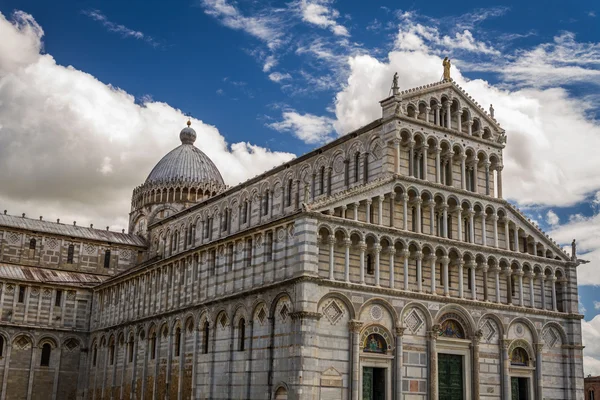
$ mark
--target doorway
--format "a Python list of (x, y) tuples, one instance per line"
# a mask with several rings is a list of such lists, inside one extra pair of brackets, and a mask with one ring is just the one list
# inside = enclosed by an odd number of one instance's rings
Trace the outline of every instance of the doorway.
[(463, 383), (463, 356), (461, 355), (438, 353), (438, 376), (439, 400), (464, 400)]
[(386, 400), (386, 368), (363, 367), (363, 400)]
[(511, 400), (529, 400), (529, 379), (527, 378), (515, 377), (511, 377)]

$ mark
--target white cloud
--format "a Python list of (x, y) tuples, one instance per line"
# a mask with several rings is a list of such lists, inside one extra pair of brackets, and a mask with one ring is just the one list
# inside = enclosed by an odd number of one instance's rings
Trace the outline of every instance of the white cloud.
[(218, 19), (224, 25), (232, 29), (241, 30), (254, 37), (266, 43), (268, 48), (272, 50), (280, 46), (283, 42), (283, 34), (281, 21), (278, 17), (274, 9), (270, 12), (260, 13), (249, 16), (244, 15), (237, 7), (226, 0), (202, 0), (201, 3), (205, 10), (205, 13)]
[(132, 37), (133, 38), (146, 41), (149, 44), (156, 47), (159, 43), (149, 36), (140, 31), (133, 30), (123, 25), (115, 23), (109, 20), (101, 11), (96, 9), (86, 10), (82, 11), (83, 14), (91, 18), (96, 21), (100, 22), (108, 31), (112, 32), (117, 33), (123, 37), (126, 38)]
[(285, 80), (289, 80), (292, 78), (290, 74), (288, 73), (272, 72), (274, 73), (269, 74), (269, 78), (271, 81), (279, 83), (280, 82)]
[(333, 121), (331, 118), (309, 114), (301, 114), (293, 110), (287, 110), (282, 113), (282, 121), (271, 123), (268, 126), (280, 132), (289, 132), (306, 143), (311, 144), (321, 144), (332, 139), (333, 127)]
[(588, 321), (582, 320), (581, 324), (583, 344), (585, 346), (584, 353), (584, 373), (586, 377), (589, 373), (593, 376), (600, 375), (600, 315), (596, 315), (592, 320)]
[[(141, 104), (123, 90), (104, 84), (91, 75), (73, 68), (57, 65), (51, 54), (40, 54), (43, 31), (30, 15), (17, 11), (10, 22), (0, 13), (0, 37), (9, 39), (0, 41), (0, 154), (0, 187), (0, 204), (12, 214), (42, 215), (48, 220), (59, 218), (66, 221), (76, 220), (81, 224), (93, 223), (97, 226), (126, 227), (132, 190), (144, 181), (151, 169), (163, 155), (179, 144), (179, 131), (187, 120), (182, 112), (164, 103), (149, 99)], [(217, 128), (198, 119), (192, 119), (192, 126), (198, 134), (197, 146), (210, 156), (222, 173), (227, 184), (235, 184), (292, 158), (292, 154), (275, 152), (244, 142), (228, 145)]]
[(332, 1), (326, 0), (300, 0), (299, 6), (302, 17), (304, 21), (322, 28), (329, 28), (336, 36), (350, 36), (347, 28), (337, 23), (336, 20), (339, 16), (339, 12), (329, 6)]
[(600, 310), (600, 301), (593, 301), (594, 309), (596, 310)]
[(266, 57), (266, 58), (263, 65), (263, 72), (269, 72), (273, 67), (277, 65), (277, 60), (274, 55), (270, 55)]
[(548, 224), (552, 226), (557, 225), (560, 221), (558, 216), (553, 210), (549, 210), (546, 215), (546, 220)]

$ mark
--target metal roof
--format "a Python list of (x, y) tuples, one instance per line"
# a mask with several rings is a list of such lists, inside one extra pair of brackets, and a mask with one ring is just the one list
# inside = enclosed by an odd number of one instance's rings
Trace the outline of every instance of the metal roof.
[(78, 272), (48, 269), (37, 267), (33, 267), (10, 264), (0, 263), (0, 279), (5, 279), (23, 281), (34, 283), (57, 284), (69, 286), (85, 287), (89, 287), (97, 285), (110, 277)]
[(209, 157), (189, 142), (186, 142), (171, 151), (160, 160), (153, 169), (146, 180), (146, 183), (167, 183), (180, 180), (196, 183), (207, 183), (212, 182), (224, 185), (223, 179), (218, 169)]
[(52, 234), (113, 243), (118, 244), (147, 247), (144, 239), (136, 235), (97, 229), (73, 225), (33, 219), (22, 217), (0, 214), (0, 227), (8, 227)]

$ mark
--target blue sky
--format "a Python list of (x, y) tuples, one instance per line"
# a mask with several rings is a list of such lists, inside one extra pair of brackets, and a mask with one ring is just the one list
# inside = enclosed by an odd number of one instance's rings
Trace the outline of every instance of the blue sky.
[[(182, 114), (191, 115), (200, 138), (197, 144), (215, 160), (229, 184), (235, 184), (377, 118), (378, 101), (385, 96), (392, 73), (398, 70), (402, 89), (436, 81), (441, 73), (440, 59), (447, 54), (454, 60), (453, 77), (485, 107), (493, 101), (498, 119), (507, 130), (508, 142), (505, 154), (505, 191), (508, 197), (560, 243), (566, 245), (576, 236), (582, 257), (593, 261), (580, 269), (581, 310), (589, 323), (583, 327), (589, 338), (600, 338), (600, 299), (596, 269), (600, 264), (600, 170), (596, 150), (600, 144), (597, 101), (600, 82), (600, 6), (595, 2), (530, 1), (489, 4), (483, 9), (478, 1), (414, 3), (312, 0), (273, 2), (210, 0), (159, 2), (41, 1), (0, 1), (0, 31), (14, 35), (12, 42), (0, 44), (0, 104), (9, 104), (0, 115), (0, 154), (7, 176), (20, 178), (0, 182), (6, 189), (0, 199), (11, 214), (41, 214), (120, 228), (127, 226), (128, 203), (132, 188), (142, 182), (153, 164), (178, 142), (178, 131), (186, 120)], [(597, 362), (590, 362), (600, 374), (600, 345), (586, 350)], [(43, 172), (30, 167), (31, 151), (43, 162)]]

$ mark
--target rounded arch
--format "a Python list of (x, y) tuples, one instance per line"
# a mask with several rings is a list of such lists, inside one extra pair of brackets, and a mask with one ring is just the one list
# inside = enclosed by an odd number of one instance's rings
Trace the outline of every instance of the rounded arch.
[(540, 331), (542, 332), (542, 337), (544, 336), (543, 333), (546, 329), (551, 328), (552, 328), (556, 329), (561, 337), (561, 342), (564, 343), (568, 343), (568, 338), (567, 334), (565, 330), (558, 322), (554, 321), (549, 321), (545, 323)]
[(289, 391), (288, 387), (286, 383), (281, 381), (277, 383), (274, 387), (273, 394), (273, 399), (276, 400), (287, 400), (288, 398)]
[(348, 310), (350, 319), (355, 319), (358, 314), (353, 304), (349, 298), (344, 294), (340, 292), (330, 292), (323, 296), (322, 296), (317, 305), (317, 310), (319, 310), (327, 300), (332, 298), (341, 301), (345, 305)]
[(239, 319), (242, 318), (247, 321), (248, 319), (248, 311), (245, 305), (241, 303), (239, 303), (234, 306), (232, 314), (233, 318), (232, 320), (234, 326), (237, 326)]
[(386, 300), (378, 297), (373, 298), (369, 299), (364, 303), (360, 307), (356, 315), (360, 315), (364, 311), (366, 307), (370, 306), (372, 304), (377, 304), (383, 306), (390, 314), (392, 318), (394, 326), (398, 326), (399, 322), (398, 314), (392, 305)]
[(498, 334), (500, 338), (504, 337), (505, 333), (505, 325), (497, 314), (488, 312), (481, 316), (478, 321), (477, 326), (477, 331), (481, 330), (486, 319), (490, 319), (494, 321), (496, 324), (499, 330)]
[(511, 320), (507, 327), (506, 332), (510, 330), (512, 326), (519, 322), (525, 324), (529, 329), (531, 333), (533, 342), (535, 343), (539, 343), (539, 337), (538, 332), (534, 325), (532, 321), (525, 317), (519, 316)]
[(46, 343), (50, 344), (52, 348), (57, 348), (59, 341), (54, 335), (46, 334), (40, 338), (35, 346), (40, 348)]
[[(292, 298), (290, 294), (286, 291), (283, 291), (276, 295), (272, 302), (271, 303), (269, 310), (269, 316), (270, 318), (274, 318), (277, 307), (280, 301), (287, 299), (290, 303), (290, 308), (292, 307), (291, 298)], [(289, 310), (289, 312), (293, 312), (293, 310)]]
[(444, 317), (448, 317), (450, 314), (454, 314), (458, 316), (458, 318), (451, 318), (458, 320), (458, 322), (462, 324), (465, 331), (465, 335), (472, 338), (475, 333), (475, 328), (476, 324), (471, 315), (465, 308), (459, 305), (455, 304), (447, 304), (439, 309), (435, 317), (436, 324), (440, 323)]
[(425, 320), (426, 330), (430, 330), (433, 324), (433, 318), (429, 310), (423, 304), (413, 301), (406, 304), (403, 308), (401, 312), (400, 311), (399, 327), (406, 328), (404, 325), (404, 321), (406, 317), (412, 309), (417, 309), (423, 313)]

